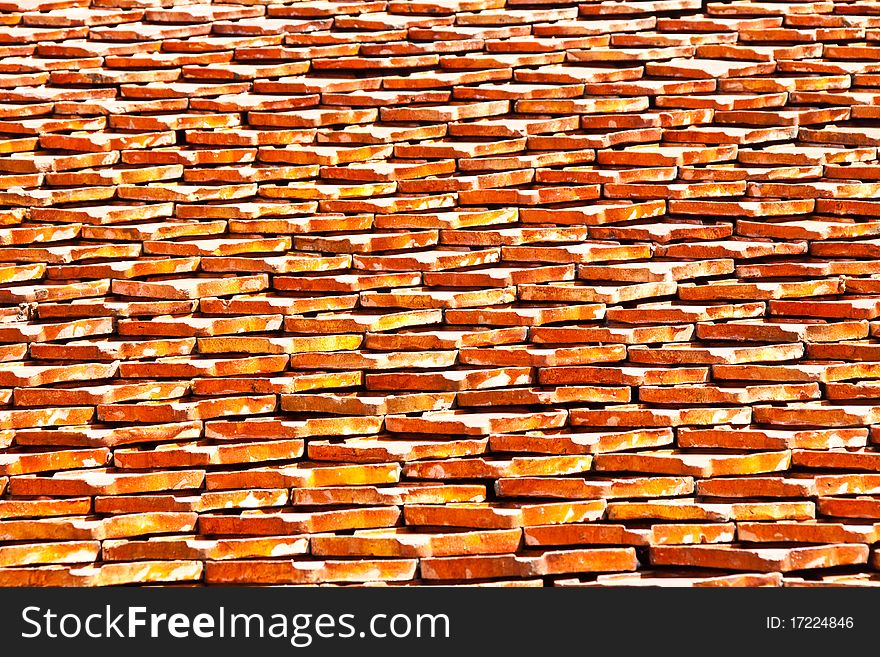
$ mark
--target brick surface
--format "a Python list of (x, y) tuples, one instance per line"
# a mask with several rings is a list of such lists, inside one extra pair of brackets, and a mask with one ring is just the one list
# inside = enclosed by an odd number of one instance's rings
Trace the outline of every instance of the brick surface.
[(162, 1), (20, 2), (0, 7), (0, 523), (0, 586), (214, 585), (878, 586), (880, 533), (880, 92), (880, 22), (871, 3), (647, 2), (340, 2)]

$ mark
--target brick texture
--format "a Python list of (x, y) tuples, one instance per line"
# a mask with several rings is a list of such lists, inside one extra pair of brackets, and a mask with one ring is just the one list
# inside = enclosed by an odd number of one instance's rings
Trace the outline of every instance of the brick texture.
[(0, 586), (77, 586), (177, 584), (623, 586), (866, 586), (880, 583), (880, 67), (880, 15), (872, 2), (644, 0), (195, 0), (1, 0), (0, 25)]

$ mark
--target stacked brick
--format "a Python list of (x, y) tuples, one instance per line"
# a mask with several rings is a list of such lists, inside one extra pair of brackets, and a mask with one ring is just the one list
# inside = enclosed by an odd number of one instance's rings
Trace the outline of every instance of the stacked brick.
[(0, 0), (0, 585), (235, 584), (602, 586), (860, 586), (880, 583), (880, 92), (880, 3), (647, 0), (235, 0), (211, 4), (169, 0)]

